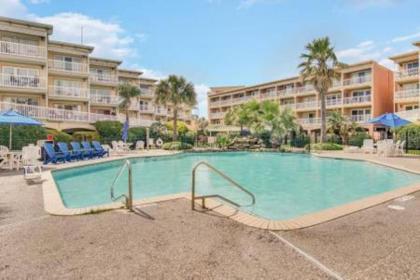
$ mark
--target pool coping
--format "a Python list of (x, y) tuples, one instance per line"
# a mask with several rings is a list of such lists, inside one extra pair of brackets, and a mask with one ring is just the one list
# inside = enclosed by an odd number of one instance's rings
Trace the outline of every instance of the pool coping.
[[(227, 204), (224, 204), (215, 199), (206, 199), (206, 208), (228, 218), (249, 226), (262, 229), (275, 230), (292, 230), (304, 228), (312, 226), (339, 218), (383, 203), (408, 194), (420, 191), (420, 184), (416, 183), (411, 185), (400, 187), (393, 190), (354, 201), (334, 207), (311, 213), (290, 219), (282, 220), (272, 220), (260, 217), (250, 213), (242, 211)], [(123, 202), (116, 202), (102, 205), (79, 208), (68, 208), (64, 205), (50, 170), (43, 174), (44, 178), (43, 187), (44, 208), (49, 214), (66, 216), (86, 214), (123, 208)], [(416, 174), (420, 174), (420, 172), (407, 168), (370, 159), (360, 159), (336, 157), (332, 155), (324, 155), (316, 153), (312, 153), (311, 155), (322, 158), (327, 158), (370, 162), (371, 163)], [(134, 205), (140, 205), (182, 198), (191, 200), (191, 193), (179, 193), (136, 200), (132, 201)], [(67, 169), (84, 166), (116, 160), (120, 160), (129, 158), (152, 157), (175, 155), (180, 153), (169, 153), (171, 154), (151, 155), (130, 155), (119, 158), (93, 162), (71, 166), (63, 166), (56, 169)], [(200, 205), (200, 201), (196, 201), (196, 204)]]

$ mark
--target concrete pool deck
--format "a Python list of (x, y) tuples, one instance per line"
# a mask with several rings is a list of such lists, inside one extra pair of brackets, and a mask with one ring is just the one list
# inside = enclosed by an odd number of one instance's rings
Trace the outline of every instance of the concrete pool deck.
[[(248, 213), (242, 211), (213, 199), (206, 199), (206, 207), (219, 214), (226, 216), (236, 221), (255, 228), (274, 230), (294, 230), (308, 227), (339, 218), (350, 214), (420, 190), (420, 184), (402, 186), (394, 190), (368, 197), (335, 207), (297, 217), (292, 219), (284, 220), (270, 220)], [(61, 199), (61, 197), (50, 172), (46, 172), (44, 177), (43, 190), (45, 209), (48, 213), (55, 215), (77, 215), (115, 209), (122, 208), (122, 203), (116, 202), (104, 205), (81, 208), (66, 208)], [(313, 153), (314, 156), (329, 158), (335, 158), (351, 160), (359, 160), (418, 174), (420, 174), (420, 158), (416, 157), (411, 158), (405, 157), (391, 158), (368, 154), (337, 152), (325, 152), (321, 153)], [(140, 205), (145, 203), (158, 202), (181, 198), (191, 199), (190, 193), (182, 193), (133, 201), (135, 205)], [(177, 154), (173, 152), (168, 152), (155, 150), (141, 153), (129, 154), (123, 157), (118, 157), (117, 159), (146, 156), (159, 156)], [(104, 162), (116, 159), (115, 158), (103, 159), (91, 162), (77, 162), (63, 165), (56, 167), (59, 169), (81, 166), (88, 164), (94, 164), (98, 162)]]
[[(414, 198), (406, 201), (393, 200), (326, 223), (300, 230), (275, 232), (279, 239), (269, 231), (248, 227), (210, 211), (200, 212), (190, 210), (190, 200), (180, 199), (153, 204), (140, 208), (145, 214), (134, 214), (121, 210), (104, 212), (92, 215), (66, 216), (54, 216), (46, 214), (43, 208), (41, 184), (27, 185), (21, 174), (0, 174), (0, 279), (113, 279), (117, 278), (156, 279), (334, 279), (334, 277), (320, 269), (313, 259), (336, 273), (338, 279), (416, 279), (420, 273), (420, 238), (420, 192), (414, 193)], [(285, 244), (284, 239), (298, 248), (300, 253)], [(396, 205), (404, 208), (400, 210), (387, 207)]]

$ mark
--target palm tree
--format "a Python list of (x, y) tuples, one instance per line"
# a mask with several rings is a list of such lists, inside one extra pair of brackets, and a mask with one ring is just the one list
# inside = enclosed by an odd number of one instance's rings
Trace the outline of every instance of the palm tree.
[(187, 106), (191, 107), (197, 104), (197, 95), (194, 88), (193, 84), (189, 82), (182, 76), (170, 75), (167, 79), (161, 80), (157, 86), (155, 93), (155, 103), (160, 104), (165, 106), (170, 105), (172, 106), (173, 120), (173, 141), (177, 141), (177, 127), (178, 111), (182, 110), (182, 106)]
[(328, 120), (328, 132), (333, 133), (341, 138), (343, 144), (348, 144), (349, 138), (350, 138), (352, 134), (354, 134), (358, 127), (357, 123), (353, 122), (346, 118), (339, 112), (334, 111), (329, 115)]
[(127, 122), (129, 118), (129, 113), (128, 113), (131, 103), (132, 99), (141, 95), (141, 92), (138, 86), (135, 86), (128, 83), (123, 83), (118, 86), (118, 93), (122, 100), (121, 101), (118, 107), (124, 111), (125, 111), (126, 119)]
[(333, 83), (333, 79), (338, 76), (336, 69), (340, 64), (337, 59), (336, 55), (328, 37), (313, 40), (313, 41), (305, 46), (307, 53), (303, 53), (300, 58), (304, 61), (299, 66), (304, 81), (309, 81), (318, 93), (321, 101), (321, 142), (326, 142), (326, 113), (325, 96)]
[(243, 131), (244, 127), (252, 128), (250, 127), (256, 128), (258, 121), (258, 111), (260, 107), (259, 103), (254, 100), (241, 104), (232, 108), (225, 114), (224, 121), (225, 125), (232, 125), (240, 127), (240, 134), (243, 135)]

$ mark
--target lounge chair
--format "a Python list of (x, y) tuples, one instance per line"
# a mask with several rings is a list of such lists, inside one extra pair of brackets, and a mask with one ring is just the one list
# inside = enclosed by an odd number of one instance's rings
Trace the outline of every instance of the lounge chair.
[(91, 156), (92, 157), (97, 156), (100, 154), (93, 148), (92, 148), (91, 144), (87, 141), (82, 141), (81, 144), (83, 148), (83, 150), (89, 152)]
[(361, 150), (365, 153), (374, 153), (375, 151), (375, 149), (373, 139), (364, 139), (363, 142), (363, 146), (362, 144)]
[(44, 164), (53, 163), (55, 164), (61, 161), (61, 162), (65, 162), (66, 160), (70, 160), (70, 158), (66, 158), (66, 157), (63, 153), (57, 152), (55, 151), (54, 146), (52, 143), (45, 143), (44, 146), (45, 153), (46, 155), (44, 160)]
[(140, 140), (138, 141), (136, 141), (136, 147), (135, 145), (136, 150), (144, 150), (145, 145), (144, 141)]
[(41, 150), (39, 146), (36, 146), (32, 144), (29, 145), (22, 148), (22, 160), (24, 172), (24, 179), (28, 181), (38, 181), (42, 179), (42, 165), (40, 161), (41, 157)]
[(74, 141), (70, 143), (72, 147), (73, 153), (77, 154), (81, 159), (88, 158), (90, 158), (89, 159), (93, 157), (93, 152), (90, 150), (86, 150), (82, 149), (79, 142), (76, 142)]
[(82, 159), (82, 157), (81, 153), (70, 151), (68, 148), (68, 144), (64, 142), (58, 142), (57, 145), (59, 149), (60, 152), (64, 154), (65, 157), (71, 159), (69, 160)]
[(104, 149), (101, 144), (97, 141), (92, 141), (92, 144), (99, 157), (103, 157), (105, 155), (109, 156), (109, 151)]

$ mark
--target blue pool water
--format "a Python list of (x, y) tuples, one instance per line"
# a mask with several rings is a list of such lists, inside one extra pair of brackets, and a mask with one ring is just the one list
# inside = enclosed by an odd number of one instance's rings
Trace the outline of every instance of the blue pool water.
[[(420, 176), (364, 162), (320, 158), (302, 154), (261, 153), (235, 152), (233, 153), (191, 153), (162, 157), (140, 158), (131, 160), (133, 168), (134, 198), (138, 199), (191, 191), (191, 168), (198, 162), (204, 160), (221, 170), (256, 195), (256, 205), (242, 209), (269, 219), (287, 219), (318, 211), (415, 183), (420, 181)], [(65, 206), (69, 208), (77, 208), (110, 203), (110, 185), (124, 161), (113, 161), (111, 162), (52, 172)], [(221, 194), (228, 198), (243, 204), (248, 204), (251, 199), (211, 172), (203, 166), (197, 171), (197, 189), (199, 194)], [(127, 176), (121, 176), (116, 188), (116, 195), (127, 190)]]

